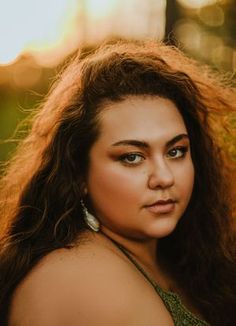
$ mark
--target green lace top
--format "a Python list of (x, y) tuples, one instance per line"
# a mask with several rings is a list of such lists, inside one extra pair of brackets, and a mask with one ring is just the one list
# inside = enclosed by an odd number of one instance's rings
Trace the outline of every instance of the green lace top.
[(165, 305), (172, 317), (175, 326), (209, 326), (208, 323), (200, 319), (189, 311), (182, 303), (180, 297), (176, 293), (169, 291), (164, 291), (143, 269), (137, 262), (129, 253), (125, 248), (113, 240), (111, 239), (114, 243), (126, 256), (136, 267), (153, 286)]

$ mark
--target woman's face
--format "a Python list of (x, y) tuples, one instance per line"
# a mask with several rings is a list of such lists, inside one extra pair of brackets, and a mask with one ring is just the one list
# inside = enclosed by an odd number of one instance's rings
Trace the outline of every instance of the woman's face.
[(157, 97), (143, 97), (130, 97), (118, 103), (112, 103), (103, 110), (100, 116), (100, 135), (92, 147), (90, 153), (90, 163), (87, 181), (87, 190), (96, 216), (100, 221), (104, 232), (110, 232), (134, 239), (160, 238), (168, 235), (174, 230), (189, 202), (193, 188), (194, 176), (194, 170), (190, 150), (190, 145), (187, 131), (181, 115), (172, 101)]

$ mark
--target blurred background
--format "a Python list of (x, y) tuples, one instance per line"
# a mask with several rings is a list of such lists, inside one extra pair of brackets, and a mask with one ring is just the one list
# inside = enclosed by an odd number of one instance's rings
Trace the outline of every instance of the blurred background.
[(137, 39), (149, 38), (162, 40), (178, 46), (191, 57), (210, 65), (215, 69), (228, 74), (233, 77), (236, 70), (236, 0), (39, 0), (0, 0), (0, 161), (4, 161), (9, 158), (17, 143), (15, 131), (21, 122), (43, 99), (58, 72), (63, 65), (79, 47), (82, 51), (87, 51), (106, 38), (113, 37), (121, 37)]

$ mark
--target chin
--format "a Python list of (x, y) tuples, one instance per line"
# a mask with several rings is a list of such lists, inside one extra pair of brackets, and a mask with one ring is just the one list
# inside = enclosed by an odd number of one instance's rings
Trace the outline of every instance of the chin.
[(168, 220), (164, 220), (166, 221), (159, 221), (159, 223), (157, 223), (148, 230), (147, 229), (147, 234), (149, 237), (156, 238), (162, 238), (170, 235), (175, 229), (177, 225), (178, 221)]

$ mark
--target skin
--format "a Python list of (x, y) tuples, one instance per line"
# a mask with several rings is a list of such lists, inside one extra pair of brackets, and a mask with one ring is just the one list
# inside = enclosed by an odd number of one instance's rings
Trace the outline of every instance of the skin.
[[(193, 189), (194, 171), (187, 135), (187, 131), (182, 118), (173, 102), (159, 97), (130, 97), (118, 103), (113, 103), (103, 109), (100, 118), (100, 135), (92, 147), (90, 154), (90, 165), (86, 182), (87, 192), (91, 202), (91, 209), (101, 223), (101, 232), (85, 232), (84, 239), (89, 241), (81, 241), (79, 246), (71, 249), (61, 249), (53, 251), (41, 260), (18, 286), (13, 297), (10, 312), (9, 326), (43, 325), (47, 326), (80, 325), (90, 326), (94, 325), (135, 326), (154, 325), (173, 326), (173, 320), (165, 305), (152, 286), (129, 260), (104, 234), (119, 242), (129, 250), (163, 289), (171, 290), (171, 282), (159, 267), (155, 254), (158, 239), (170, 234), (175, 228), (188, 204)], [(158, 200), (173, 198), (176, 202), (169, 213), (154, 213), (146, 207)], [(187, 298), (181, 296), (182, 302), (191, 310), (195, 312)], [(136, 143), (128, 144), (124, 141), (135, 139)]]
[(162, 301), (152, 287), (130, 262), (121, 254), (117, 248), (112, 247), (108, 239), (96, 238), (91, 231), (88, 235), (89, 240), (70, 250), (63, 249), (55, 250), (41, 260), (20, 284), (16, 290), (13, 297), (10, 314), (9, 326), (63, 326), (67, 325), (74, 326), (82, 325), (87, 326), (142, 326), (146, 325), (153, 326), (174, 326), (173, 320)]
[[(93, 212), (101, 223), (101, 231), (123, 245), (142, 261), (146, 260), (146, 264), (155, 265), (155, 253), (158, 239), (166, 236), (173, 232), (188, 204), (191, 197), (194, 180), (194, 170), (190, 151), (190, 147), (187, 130), (181, 115), (173, 102), (167, 99), (156, 97), (129, 97), (118, 103), (111, 103), (103, 110), (100, 116), (100, 135), (90, 151), (90, 164), (87, 182), (87, 191), (92, 204)], [(153, 213), (146, 207), (158, 200), (165, 200), (170, 198), (175, 200), (174, 209), (168, 213)]]

